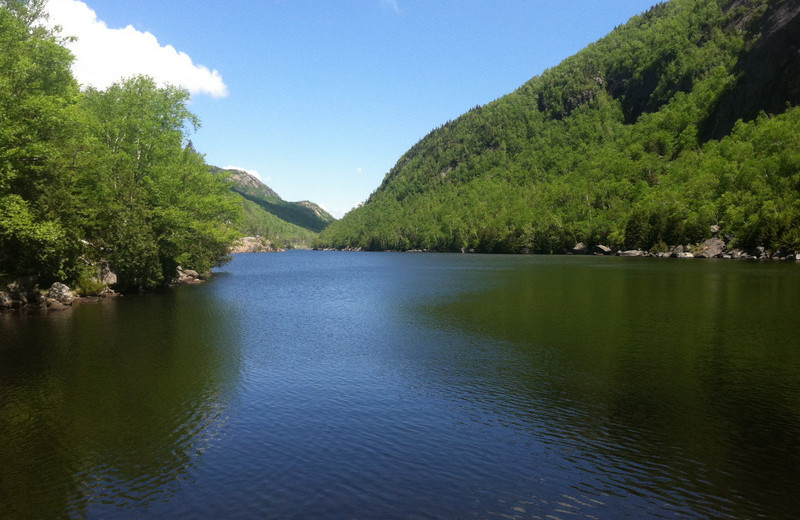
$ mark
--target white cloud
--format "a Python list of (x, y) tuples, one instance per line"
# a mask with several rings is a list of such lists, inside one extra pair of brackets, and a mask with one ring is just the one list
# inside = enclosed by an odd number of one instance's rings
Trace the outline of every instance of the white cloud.
[(172, 84), (186, 89), (192, 94), (207, 94), (217, 98), (228, 96), (228, 90), (219, 72), (194, 63), (186, 53), (177, 51), (172, 45), (162, 46), (154, 35), (148, 32), (140, 32), (130, 25), (121, 29), (111, 29), (102, 20), (98, 20), (96, 13), (83, 2), (76, 0), (49, 0), (47, 8), (50, 15), (50, 24), (62, 26), (62, 36), (76, 36), (78, 40), (66, 44), (76, 57), (72, 70), (80, 83), (103, 89), (122, 79), (139, 74), (149, 75), (162, 84)]

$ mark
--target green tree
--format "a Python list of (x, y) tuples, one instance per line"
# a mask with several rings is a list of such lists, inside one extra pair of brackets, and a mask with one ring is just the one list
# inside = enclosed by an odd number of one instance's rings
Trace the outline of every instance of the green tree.
[[(76, 244), (65, 241), (69, 234), (62, 225), (59, 205), (52, 204), (58, 189), (64, 186), (64, 173), (60, 168), (66, 151), (75, 138), (77, 85), (70, 71), (72, 56), (62, 45), (57, 35), (38, 25), (43, 1), (5, 1), (0, 4), (0, 139), (0, 276), (25, 275), (37, 276), (46, 282), (62, 276)], [(68, 190), (58, 192), (63, 202), (70, 196)]]

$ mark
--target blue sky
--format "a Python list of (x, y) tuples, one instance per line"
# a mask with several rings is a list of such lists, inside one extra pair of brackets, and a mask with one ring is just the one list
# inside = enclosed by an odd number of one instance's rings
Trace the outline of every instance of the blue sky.
[[(230, 0), (226, 2), (199, 0), (82, 0), (110, 30), (130, 26), (129, 32), (145, 33), (160, 46), (171, 46), (196, 68), (206, 68), (194, 75), (209, 88), (193, 87), (191, 110), (200, 117), (203, 126), (191, 138), (209, 164), (252, 169), (286, 200), (314, 200), (338, 217), (367, 198), (402, 154), (429, 131), (475, 106), (505, 95), (653, 5), (656, 0)], [(80, 58), (82, 71), (105, 68), (96, 58)], [(91, 83), (87, 72), (76, 73), (80, 82)], [(50, 0), (74, 7), (78, 0)], [(116, 62), (137, 61), (130, 57)]]

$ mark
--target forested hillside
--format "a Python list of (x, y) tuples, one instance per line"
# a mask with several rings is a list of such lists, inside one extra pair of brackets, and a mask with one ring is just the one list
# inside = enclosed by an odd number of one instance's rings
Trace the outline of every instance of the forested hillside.
[(244, 218), (238, 228), (246, 236), (262, 236), (280, 247), (299, 248), (309, 247), (319, 232), (336, 219), (315, 203), (307, 201), (289, 202), (282, 199), (278, 194), (255, 177), (241, 170), (211, 167), (212, 172), (227, 179), (233, 192), (239, 195), (244, 213)]
[(775, 250), (800, 251), (800, 50), (800, 4), (792, 0), (674, 0), (659, 4), (505, 97), (475, 109), (431, 132), (403, 155), (364, 205), (328, 227), (321, 235), (318, 246), (339, 248), (459, 250), (463, 248), (489, 252), (564, 252), (578, 243), (659, 250), (675, 244), (693, 244), (708, 237), (711, 225), (734, 246), (747, 250), (762, 246)]

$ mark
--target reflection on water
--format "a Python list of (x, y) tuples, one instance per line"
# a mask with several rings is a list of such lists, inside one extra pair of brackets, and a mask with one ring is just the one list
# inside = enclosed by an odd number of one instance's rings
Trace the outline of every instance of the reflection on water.
[(624, 260), (575, 258), (540, 262), (530, 268), (498, 271), (501, 282), (493, 289), (423, 307), (422, 312), (458, 331), (471, 330), (482, 337), (506, 341), (507, 358), (464, 356), (473, 363), (460, 367), (462, 383), (469, 387), (465, 399), (474, 404), (478, 395), (483, 406), (525, 428), (540, 442), (556, 444), (570, 470), (585, 472), (577, 489), (593, 496), (648, 497), (654, 506), (692, 516), (785, 517), (800, 508), (800, 357), (795, 339), (800, 328), (796, 299), (800, 292), (800, 275), (795, 266), (710, 263), (629, 262)]
[(0, 517), (164, 518), (793, 518), (800, 507), (800, 365), (798, 305), (800, 270), (794, 265), (600, 258), (292, 252), (278, 255), (238, 255), (214, 282), (203, 286), (75, 309), (67, 313), (0, 320), (0, 461)]
[(100, 304), (86, 304), (66, 312), (27, 317), (3, 315), (0, 354), (0, 456), (0, 518), (48, 518), (103, 515), (103, 511), (162, 500), (185, 483), (191, 467), (214, 439), (225, 421), (227, 403), (239, 369), (235, 343), (235, 317), (218, 308), (203, 292), (186, 289), (165, 294), (126, 298)]

